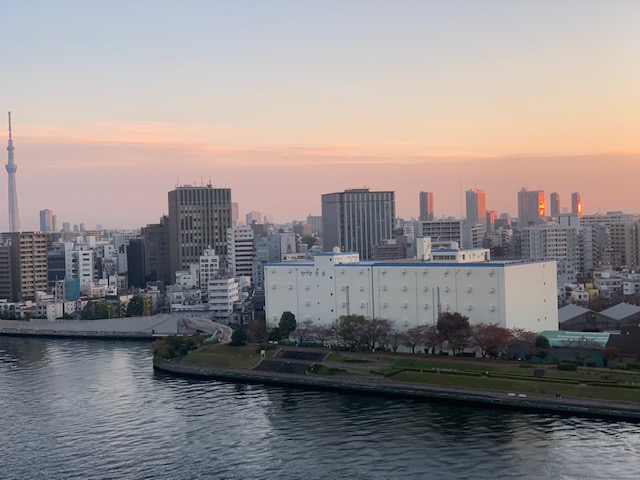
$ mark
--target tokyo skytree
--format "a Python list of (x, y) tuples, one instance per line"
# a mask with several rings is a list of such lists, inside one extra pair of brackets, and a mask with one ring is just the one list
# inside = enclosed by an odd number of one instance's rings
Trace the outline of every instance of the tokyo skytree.
[(15, 177), (17, 166), (14, 162), (14, 149), (12, 140), (11, 121), (11, 112), (8, 112), (9, 126), (9, 134), (7, 152), (8, 150), (8, 162), (6, 165), (6, 169), (8, 173), (8, 208), (9, 232), (20, 232), (20, 224)]

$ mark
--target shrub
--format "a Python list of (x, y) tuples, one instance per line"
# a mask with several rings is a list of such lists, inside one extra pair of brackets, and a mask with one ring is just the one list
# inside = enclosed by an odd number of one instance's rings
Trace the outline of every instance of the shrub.
[(557, 369), (563, 371), (577, 371), (577, 367), (578, 366), (573, 363), (562, 363), (558, 364)]

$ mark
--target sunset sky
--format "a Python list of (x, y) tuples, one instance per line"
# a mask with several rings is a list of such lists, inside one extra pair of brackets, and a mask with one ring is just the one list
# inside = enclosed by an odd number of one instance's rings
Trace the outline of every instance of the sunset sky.
[[(207, 184), (230, 187), (242, 217), (254, 209), (283, 222), (320, 214), (320, 194), (358, 187), (395, 191), (399, 217), (418, 217), (418, 191), (433, 191), (436, 215), (461, 215), (461, 193), (473, 186), (487, 191), (487, 208), (516, 215), (516, 192), (522, 187), (560, 193), (562, 206), (570, 206), (570, 192), (580, 191), (586, 214), (614, 210), (640, 213), (640, 1), (539, 0), (291, 1), (37, 1), (3, 2), (0, 36), (0, 145), (7, 146), (6, 111), (12, 112), (18, 194), (22, 229), (38, 229), (38, 211), (50, 207), (62, 222), (132, 228), (154, 223), (167, 211), (167, 192), (179, 184)], [(5, 171), (0, 186), (0, 229), (7, 229), (7, 183)]]

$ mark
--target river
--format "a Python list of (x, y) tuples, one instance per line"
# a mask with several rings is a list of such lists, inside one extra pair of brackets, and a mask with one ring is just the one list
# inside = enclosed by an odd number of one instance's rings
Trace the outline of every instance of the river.
[(182, 379), (153, 373), (148, 343), (0, 337), (0, 479), (197, 479), (290, 479), (497, 478), (636, 479), (640, 470), (640, 424), (440, 405), (372, 397)]

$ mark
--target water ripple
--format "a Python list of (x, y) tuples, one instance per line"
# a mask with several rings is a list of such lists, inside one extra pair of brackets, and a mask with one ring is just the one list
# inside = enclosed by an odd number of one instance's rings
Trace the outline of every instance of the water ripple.
[(632, 424), (486, 410), (379, 398), (174, 378), (153, 373), (148, 345), (138, 343), (0, 338), (0, 476), (4, 479), (142, 478), (155, 479), (350, 478), (357, 479), (422, 478), (598, 478), (635, 479), (640, 463), (640, 426)]

